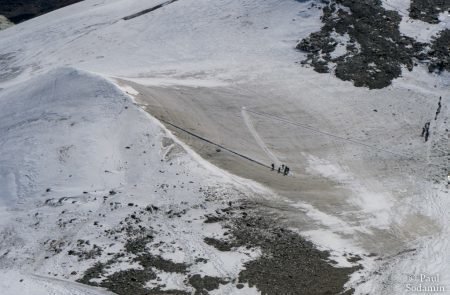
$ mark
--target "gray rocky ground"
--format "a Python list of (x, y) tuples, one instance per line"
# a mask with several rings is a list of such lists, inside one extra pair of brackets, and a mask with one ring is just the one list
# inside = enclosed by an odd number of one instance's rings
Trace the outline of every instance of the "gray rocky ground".
[[(310, 64), (318, 73), (325, 73), (332, 72), (340, 79), (353, 82), (356, 87), (368, 87), (372, 89), (379, 89), (389, 86), (394, 78), (398, 78), (402, 73), (402, 67), (406, 67), (410, 72), (419, 62), (428, 64), (430, 72), (448, 70), (449, 65), (448, 52), (450, 41), (448, 30), (444, 31), (429, 44), (422, 43), (400, 33), (399, 26), (402, 16), (399, 12), (385, 9), (380, 0), (349, 1), (344, 0), (337, 0), (333, 1), (323, 1), (323, 25), (320, 31), (313, 33), (299, 42), (297, 49), (308, 53), (307, 58), (301, 63)], [(437, 18), (438, 12), (444, 12), (449, 8), (445, 1), (411, 1), (411, 16), (432, 23), (438, 22)], [(334, 57), (333, 53), (339, 45), (345, 46), (344, 52)], [(344, 34), (349, 40), (341, 40)]]

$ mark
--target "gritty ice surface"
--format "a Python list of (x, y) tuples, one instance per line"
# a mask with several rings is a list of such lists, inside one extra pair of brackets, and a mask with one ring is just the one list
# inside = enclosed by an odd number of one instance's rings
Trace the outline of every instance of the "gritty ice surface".
[(310, 168), (312, 173), (316, 172), (325, 177), (352, 188), (351, 189), (355, 196), (348, 201), (360, 207), (362, 211), (373, 217), (367, 221), (372, 225), (381, 228), (390, 223), (390, 216), (389, 211), (393, 205), (393, 203), (389, 195), (378, 193), (368, 190), (364, 183), (360, 183), (347, 169), (331, 164), (325, 160), (321, 160), (314, 157), (310, 157)]

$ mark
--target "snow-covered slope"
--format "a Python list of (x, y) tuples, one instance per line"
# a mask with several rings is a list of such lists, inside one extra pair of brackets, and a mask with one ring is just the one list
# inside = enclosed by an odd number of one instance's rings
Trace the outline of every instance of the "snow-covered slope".
[(47, 277), (40, 277), (36, 275), (31, 275), (17, 272), (10, 270), (2, 270), (0, 276), (1, 280), (0, 287), (3, 294), (13, 294), (36, 295), (61, 294), (62, 295), (110, 295), (114, 293), (112, 293), (99, 289), (94, 289), (78, 283), (74, 283)]
[[(114, 89), (105, 81), (83, 77), (73, 70), (66, 69), (29, 81), (19, 87), (6, 90), (2, 94), (1, 107), (3, 114), (1, 119), (2, 133), (2, 201), (11, 204), (18, 202), (26, 203), (50, 188), (49, 196), (56, 192), (71, 195), (79, 194), (81, 186), (86, 186), (85, 191), (99, 190), (104, 191), (114, 188), (115, 184), (126, 182), (126, 175), (120, 168), (126, 160), (120, 153), (127, 144), (130, 125), (125, 108), (126, 98), (118, 95), (118, 91)], [(115, 173), (105, 174), (105, 170), (115, 171)]]
[[(225, 79), (245, 78), (252, 72), (259, 76), (265, 72), (269, 72), (275, 64), (283, 68), (299, 58), (297, 53), (291, 49), (298, 38), (311, 32), (320, 26), (319, 18), (320, 10), (308, 10), (307, 5), (294, 1), (214, 1), (200, 0), (176, 1), (152, 12), (129, 20), (123, 20), (124, 17), (157, 5), (161, 1), (119, 1), (86, 1), (72, 6), (68, 9), (59, 10), (29, 21), (2, 34), (1, 52), (14, 52), (16, 62), (11, 63), (20, 67), (24, 76), (68, 64), (88, 70), (111, 75), (137, 75), (180, 76), (191, 75), (198, 78), (214, 79), (218, 77)], [(12, 40), (25, 40), (19, 44)]]
[[(157, 215), (149, 218), (171, 234), (166, 243), (183, 243), (181, 253), (171, 246), (174, 261), (194, 263), (196, 250), (215, 261), (202, 268), (197, 262), (190, 272), (220, 277), (236, 277), (244, 262), (259, 255), (238, 249), (230, 257), (203, 242), (204, 236), (223, 229), (195, 221), (198, 217), (214, 211), (229, 199), (255, 198), (274, 213), (283, 215), (284, 222), (325, 249), (334, 251), (335, 259), (347, 266), (351, 266), (341, 254), (349, 252), (368, 255), (361, 261), (367, 268), (352, 277), (351, 286), (360, 294), (403, 294), (408, 275), (440, 275), (440, 285), (449, 285), (448, 267), (449, 235), (447, 174), (448, 166), (449, 73), (429, 74), (425, 66), (419, 65), (411, 72), (406, 71), (387, 88), (375, 90), (354, 87), (351, 82), (340, 81), (331, 74), (319, 74), (299, 64), (304, 54), (294, 49), (299, 40), (320, 29), (321, 8), (311, 5), (315, 1), (273, 0), (191, 0), (165, 1), (113, 0), (88, 0), (37, 18), (0, 32), (0, 194), (2, 234), (0, 245), (1, 267), (41, 275), (57, 275), (69, 280), (80, 279), (89, 262), (73, 267), (75, 260), (65, 253), (87, 237), (104, 249), (98, 260), (104, 263), (127, 242), (121, 235), (117, 244), (98, 233), (113, 228), (140, 208), (152, 204), (166, 212), (189, 211), (182, 222)], [(450, 25), (448, 14), (442, 14), (441, 23), (432, 25), (404, 18), (400, 28), (403, 33), (420, 41), (427, 40)], [(265, 165), (288, 163), (292, 172), (289, 177), (278, 176), (255, 162)], [(158, 275), (171, 288), (184, 289), (184, 279), (163, 272)], [(209, 203), (193, 193), (210, 186), (219, 199)], [(222, 293), (257, 292), (254, 288), (225, 284)], [(126, 91), (151, 115), (165, 122), (165, 126), (137, 108)], [(430, 122), (430, 140), (426, 142), (420, 135), (426, 122)], [(385, 1), (391, 9), (406, 7), (407, 1)], [(177, 143), (166, 127), (188, 145)]]
[[(145, 228), (146, 233), (156, 235), (152, 239), (156, 254), (178, 262), (188, 262), (192, 271), (212, 276), (235, 276), (243, 263), (253, 255), (244, 249), (224, 254), (203, 242), (204, 237), (222, 234), (223, 230), (219, 225), (203, 223), (203, 216), (237, 199), (238, 192), (248, 194), (249, 198), (265, 190), (251, 183), (236, 186), (240, 181), (212, 167), (194, 155), (190, 155), (154, 120), (133, 105), (132, 101), (110, 82), (89, 74), (67, 68), (50, 72), (4, 91), (0, 97), (2, 111), (1, 124), (1, 159), (1, 242), (2, 256), (1, 267), (16, 270), (5, 272), (4, 279), (13, 278), (11, 285), (5, 283), (2, 291), (12, 295), (23, 279), (28, 288), (40, 282), (50, 287), (42, 286), (44, 294), (51, 289), (58, 294), (68, 294), (77, 289), (77, 285), (68, 284), (66, 290), (62, 281), (48, 279), (81, 279), (84, 270), (93, 264), (92, 257), (99, 261), (109, 261), (111, 253), (117, 253), (128, 241), (141, 236), (129, 232), (121, 233), (120, 225), (134, 219), (137, 225), (143, 219), (149, 228)], [(161, 271), (156, 278), (172, 289), (186, 288), (177, 273), (165, 273)], [(133, 266), (133, 262), (123, 260), (112, 266), (122, 269)], [(211, 265), (194, 262), (195, 258), (211, 259)], [(223, 289), (232, 294), (232, 285)], [(104, 234), (115, 231), (114, 235)], [(147, 212), (141, 208), (151, 208)], [(222, 196), (227, 197), (220, 203)]]

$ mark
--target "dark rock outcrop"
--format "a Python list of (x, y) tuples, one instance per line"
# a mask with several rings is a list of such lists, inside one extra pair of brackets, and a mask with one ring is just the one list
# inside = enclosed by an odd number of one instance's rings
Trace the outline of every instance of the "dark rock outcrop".
[(414, 19), (418, 19), (426, 22), (434, 24), (439, 23), (438, 17), (440, 13), (443, 13), (450, 10), (450, 1), (446, 0), (411, 0), (409, 16)]
[[(411, 38), (400, 33), (399, 28), (401, 17), (397, 12), (385, 9), (380, 0), (364, 0), (360, 1), (344, 0), (336, 0), (324, 5), (322, 21), (324, 25), (319, 32), (315, 32), (298, 43), (297, 49), (307, 52), (307, 59), (302, 63), (312, 65), (315, 71), (321, 73), (330, 71), (330, 67), (334, 67), (335, 76), (344, 81), (352, 81), (356, 87), (367, 87), (371, 89), (379, 89), (390, 85), (392, 80), (400, 76), (403, 66), (412, 71), (416, 60), (424, 60), (428, 58), (424, 51), (427, 44), (418, 42)], [(332, 54), (339, 45), (345, 48), (344, 53), (338, 56)]]
[(27, 20), (63, 7), (69, 5), (82, 1), (80, 0), (0, 0), (0, 15), (4, 15), (6, 17), (11, 21), (16, 24)]

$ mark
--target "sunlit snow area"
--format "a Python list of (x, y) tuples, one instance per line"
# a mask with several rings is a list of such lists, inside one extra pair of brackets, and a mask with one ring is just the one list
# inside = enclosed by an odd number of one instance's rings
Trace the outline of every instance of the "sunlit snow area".
[[(450, 199), (448, 194), (450, 73), (430, 73), (425, 64), (419, 64), (411, 71), (402, 68), (402, 75), (382, 90), (354, 86), (351, 81), (338, 80), (332, 73), (320, 74), (301, 62), (306, 54), (295, 49), (299, 40), (320, 29), (323, 2), (287, 0), (85, 0), (0, 31), (0, 294), (124, 294), (124, 289), (113, 284), (126, 284), (117, 275), (136, 270), (130, 278), (157, 294), (262, 294), (271, 287), (259, 285), (249, 273), (251, 262), (265, 256), (266, 244), (259, 241), (232, 244), (229, 235), (246, 235), (230, 229), (234, 214), (246, 219), (248, 207), (271, 219), (277, 227), (295, 232), (331, 256), (322, 259), (336, 268), (351, 269), (344, 290), (356, 294), (413, 294), (406, 284), (418, 284), (421, 279), (439, 278), (431, 283), (446, 289), (435, 294), (450, 294)], [(384, 0), (383, 8), (401, 13), (400, 33), (422, 42), (429, 42), (442, 30), (450, 29), (450, 14), (442, 12), (438, 24), (431, 24), (406, 16), (410, 0)], [(344, 56), (351, 36), (334, 34), (339, 43), (331, 57)], [(286, 177), (275, 170), (283, 164), (291, 169)], [(428, 122), (429, 139), (424, 140), (423, 131)], [(220, 238), (230, 243), (219, 244)]]

